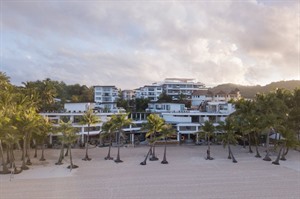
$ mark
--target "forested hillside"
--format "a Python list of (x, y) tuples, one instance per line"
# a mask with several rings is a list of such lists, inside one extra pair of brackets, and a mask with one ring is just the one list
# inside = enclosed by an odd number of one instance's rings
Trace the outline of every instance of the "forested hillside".
[(242, 96), (246, 98), (252, 98), (254, 97), (256, 93), (267, 93), (278, 88), (282, 88), (290, 90), (294, 90), (296, 88), (300, 88), (300, 80), (291, 80), (289, 81), (283, 81), (273, 82), (264, 86), (257, 85), (255, 86), (247, 86), (235, 84), (227, 83), (229, 84), (222, 84), (212, 88), (211, 90), (214, 92), (218, 92), (218, 91), (222, 90), (225, 92), (229, 92), (234, 89), (237, 88), (240, 90)]

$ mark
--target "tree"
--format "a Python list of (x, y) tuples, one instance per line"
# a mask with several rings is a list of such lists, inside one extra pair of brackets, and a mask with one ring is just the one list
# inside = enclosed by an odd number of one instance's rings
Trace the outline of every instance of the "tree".
[[(275, 133), (275, 129), (280, 126), (281, 126), (287, 113), (288, 112), (287, 107), (281, 99), (276, 96), (276, 91), (266, 95), (262, 94), (257, 94), (256, 99), (257, 107), (260, 114), (259, 113), (259, 118), (262, 125), (262, 128), (266, 129), (270, 129), (270, 132)], [(268, 131), (266, 138), (266, 146), (267, 150), (266, 155), (263, 160), (267, 161), (271, 161), (271, 159), (269, 156), (269, 138), (270, 134)]]
[[(78, 166), (73, 164), (71, 149), (71, 145), (76, 141), (78, 137), (76, 133), (76, 129), (72, 126), (71, 121), (67, 122), (62, 122), (64, 121), (60, 120), (58, 130), (59, 131), (63, 134), (62, 135), (60, 138), (60, 139), (62, 143), (62, 147), (65, 143), (67, 145), (69, 150), (70, 156), (70, 165), (67, 167), (71, 169), (75, 168), (78, 168)], [(63, 151), (61, 151), (59, 161), (60, 164), (62, 164)]]
[(232, 159), (233, 164), (234, 163), (237, 163), (237, 161), (234, 156), (232, 152), (231, 147), (230, 145), (233, 144), (235, 145), (237, 142), (237, 135), (235, 134), (235, 130), (234, 123), (232, 119), (233, 118), (227, 118), (225, 122), (220, 122), (218, 128), (220, 130), (224, 132), (222, 136), (223, 147), (225, 148), (227, 145), (228, 149), (228, 159)]
[(289, 118), (288, 120), (289, 124), (295, 135), (297, 135), (297, 140), (300, 141), (300, 88), (295, 88), (292, 95), (292, 107), (290, 107), (290, 111), (288, 117)]
[(168, 103), (172, 103), (173, 102), (172, 97), (166, 94), (166, 92), (162, 92), (159, 97), (158, 100), (158, 102)]
[(204, 125), (202, 127), (202, 132), (200, 132), (200, 135), (203, 135), (204, 132), (204, 135), (207, 141), (207, 147), (208, 145), (207, 151), (207, 155), (206, 160), (213, 160), (213, 159), (210, 154), (210, 140), (213, 135), (214, 135), (215, 127), (212, 122), (208, 121), (205, 121)]
[[(37, 130), (38, 125), (40, 116), (37, 112), (37, 108), (35, 106), (34, 102), (31, 101), (31, 99), (23, 94), (19, 94), (16, 99), (16, 116), (14, 117), (14, 121), (13, 121), (17, 130), (22, 137), (23, 143), (22, 160), (22, 169), (25, 170), (30, 169), (25, 165), (31, 165), (30, 157), (29, 152), (31, 136), (33, 132)], [(25, 162), (25, 158), (27, 158), (27, 162)]]
[(152, 152), (152, 156), (149, 160), (154, 161), (158, 160), (158, 159), (155, 154), (155, 145), (157, 138), (156, 134), (161, 132), (164, 124), (165, 124), (165, 122), (163, 118), (156, 114), (150, 114), (147, 118), (147, 123), (144, 124), (142, 128), (142, 130), (147, 130), (146, 137), (150, 138), (148, 139), (150, 143), (150, 148), (144, 161), (140, 163), (142, 164), (140, 165), (146, 165), (146, 161), (149, 154)]
[[(13, 147), (9, 147), (19, 139), (15, 136), (14, 130), (13, 124), (11, 123), (11, 119), (7, 113), (11, 111), (7, 109), (9, 107), (5, 107), (6, 111), (5, 111), (1, 105), (1, 100), (0, 103), (0, 107), (1, 107), (0, 112), (0, 119), (1, 117), (0, 124), (0, 152), (2, 163), (2, 165), (3, 171), (0, 171), (0, 174), (8, 174), (11, 172), (8, 170), (7, 163), (9, 163), (5, 161), (4, 154), (3, 146), (2, 144), (3, 142), (8, 146), (6, 150), (10, 151), (12, 148)], [(12, 166), (14, 166), (14, 160), (12, 159), (11, 158)], [(8, 155), (11, 154), (9, 151)], [(10, 156), (6, 157), (9, 158), (9, 157)]]
[(128, 114), (117, 114), (112, 116), (110, 122), (111, 120), (112, 125), (111, 129), (115, 130), (117, 133), (117, 142), (118, 148), (117, 157), (115, 161), (116, 163), (120, 163), (123, 162), (120, 158), (120, 143), (121, 135), (124, 133), (123, 128), (125, 127), (133, 124), (132, 121), (132, 119), (128, 118)]
[[(0, 174), (7, 174), (11, 172), (8, 169), (7, 164), (10, 163), (10, 167), (13, 168), (14, 175), (15, 174), (19, 173), (23, 170), (17, 170), (15, 165), (15, 161), (13, 151), (14, 146), (20, 139), (19, 133), (16, 128), (14, 120), (17, 113), (16, 105), (16, 89), (10, 84), (9, 79), (4, 73), (0, 72), (0, 155), (2, 162), (2, 171), (0, 171)], [(4, 157), (4, 150), (3, 143), (7, 152), (7, 162)]]
[(163, 159), (161, 163), (162, 164), (168, 164), (168, 162), (166, 156), (167, 142), (167, 138), (175, 133), (176, 133), (175, 129), (173, 128), (171, 124), (166, 124), (162, 127), (162, 131), (159, 133), (162, 135), (158, 138), (163, 139), (164, 139), (164, 154)]
[(40, 130), (38, 135), (41, 141), (42, 149), (42, 151), (40, 161), (44, 161), (46, 160), (44, 156), (45, 144), (45, 140), (50, 132), (52, 132), (52, 134), (55, 128), (53, 128), (53, 124), (51, 122), (48, 117), (41, 117), (39, 127)]
[(99, 117), (94, 114), (93, 110), (89, 108), (85, 113), (83, 116), (83, 117), (80, 123), (86, 125), (87, 125), (88, 130), (86, 139), (85, 140), (85, 145), (86, 151), (85, 156), (82, 160), (86, 161), (90, 161), (92, 159), (90, 158), (89, 158), (88, 154), (88, 150), (89, 136), (90, 126), (94, 124), (100, 123), (100, 121), (101, 121)]
[(100, 135), (103, 137), (104, 137), (108, 135), (109, 137), (109, 144), (108, 153), (106, 157), (103, 159), (108, 160), (113, 160), (113, 157), (111, 157), (110, 152), (111, 152), (112, 138), (112, 134), (114, 133), (113, 124), (111, 121), (109, 121), (105, 122), (102, 126), (102, 133), (104, 133)]
[(150, 100), (146, 98), (147, 99), (141, 98), (137, 98), (139, 99), (135, 99), (135, 103), (134, 107), (136, 108), (134, 108), (136, 112), (143, 112), (147, 109), (148, 105), (148, 104), (150, 101)]

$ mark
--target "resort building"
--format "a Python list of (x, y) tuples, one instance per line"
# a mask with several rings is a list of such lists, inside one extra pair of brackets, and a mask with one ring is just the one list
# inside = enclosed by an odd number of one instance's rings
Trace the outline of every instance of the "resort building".
[(205, 89), (205, 85), (203, 83), (197, 82), (196, 83), (195, 79), (181, 78), (166, 78), (162, 84), (163, 90), (167, 95), (172, 96), (172, 99), (175, 100), (179, 99), (182, 94), (188, 99), (191, 99), (192, 94), (194, 91), (198, 91), (204, 89)]
[(97, 108), (103, 110), (117, 110), (117, 104), (116, 102), (118, 98), (118, 89), (114, 86), (94, 86), (94, 94), (95, 108)]
[[(51, 112), (39, 113), (43, 116), (46, 117), (56, 126), (58, 125), (60, 120), (64, 121), (65, 122), (71, 121), (72, 126), (76, 128), (77, 132), (80, 136), (78, 140), (78, 143), (84, 143), (85, 135), (87, 135), (88, 131), (88, 126), (86, 125), (81, 124), (81, 122), (82, 118), (86, 111), (87, 110), (94, 107), (95, 103), (65, 103), (64, 108), (65, 112)], [(99, 135), (100, 130), (103, 123), (109, 121), (110, 117), (115, 113), (108, 112), (94, 111), (94, 114), (99, 117), (100, 121), (100, 123), (90, 125), (89, 132), (90, 136), (92, 137), (96, 135)], [(55, 145), (55, 143), (59, 141), (58, 140), (57, 136), (61, 135), (59, 134), (50, 134), (49, 137), (49, 144), (51, 145)]]
[(230, 103), (226, 102), (208, 102), (207, 106), (205, 111), (195, 110), (191, 110), (171, 112), (162, 112), (161, 117), (168, 123), (172, 124), (176, 128), (177, 132), (177, 141), (182, 142), (182, 141), (191, 142), (198, 142), (199, 140), (198, 135), (197, 137), (196, 132), (200, 132), (201, 128), (205, 121), (209, 121), (213, 122), (216, 127), (222, 120), (224, 122), (229, 115), (235, 111), (234, 105)]
[(173, 100), (177, 100), (181, 97), (179, 96), (183, 94), (186, 99), (191, 99), (192, 94), (194, 91), (198, 91), (204, 89), (205, 89), (205, 85), (203, 83), (197, 82), (193, 79), (181, 78), (166, 78), (163, 82), (155, 83), (151, 85), (146, 85), (137, 89), (135, 89), (135, 97), (138, 98), (150, 99), (150, 101), (155, 102), (159, 99), (159, 97), (163, 92), (172, 97)]
[(228, 93), (227, 93), (223, 91), (222, 90), (215, 93), (207, 89), (206, 90), (202, 90), (194, 91), (192, 95), (191, 103), (191, 107), (192, 109), (196, 109), (204, 111), (206, 106), (208, 102), (227, 102), (231, 100), (235, 101), (240, 99), (241, 97), (241, 95), (239, 89), (235, 88), (237, 89), (231, 91)]
[[(145, 112), (132, 112), (127, 116), (132, 119), (134, 124), (126, 127), (123, 129), (132, 144), (137, 138), (142, 142), (145, 138), (145, 133), (141, 129), (142, 125), (147, 122), (147, 116), (150, 114), (157, 114), (174, 127), (177, 131), (177, 140), (179, 143), (186, 142), (190, 143), (200, 141), (197, 135), (205, 121), (212, 121), (216, 127), (220, 121), (224, 121), (229, 115), (235, 111), (234, 105), (228, 102), (230, 100), (236, 100), (240, 98), (240, 94), (238, 88), (228, 93), (223, 91), (213, 92), (205, 88), (205, 84), (197, 82), (192, 79), (172, 78), (168, 78), (163, 82), (145, 86), (135, 90), (135, 94), (133, 90), (124, 90), (122, 93), (123, 99), (146, 98), (151, 100)], [(125, 114), (125, 110), (117, 107), (118, 89), (114, 86), (94, 86), (95, 95), (94, 102), (84, 103), (65, 103), (64, 112), (58, 113), (40, 113), (44, 116), (47, 117), (57, 125), (59, 120), (70, 121), (77, 130), (80, 136), (79, 142), (82, 144), (88, 131), (87, 126), (79, 123), (81, 119), (88, 108), (93, 109), (96, 116), (100, 118), (101, 122), (97, 124), (91, 125), (89, 131), (91, 136), (95, 136), (96, 140), (98, 140), (103, 123), (109, 121), (112, 115), (119, 113)], [(158, 103), (157, 101), (163, 92), (170, 96), (175, 100), (179, 98), (182, 94), (191, 101), (192, 108), (188, 110), (183, 103)], [(49, 136), (52, 144), (53, 135)]]
[(153, 102), (155, 102), (160, 98), (158, 97), (162, 94), (163, 90), (161, 85), (154, 84), (152, 85), (146, 85), (137, 89), (135, 89), (135, 97), (138, 99), (148, 99)]
[(184, 104), (172, 103), (148, 103), (148, 109), (147, 107), (146, 112), (153, 112), (157, 113), (168, 112), (179, 112), (187, 110)]
[(134, 90), (122, 90), (122, 99), (129, 101), (134, 99), (135, 97), (135, 95)]

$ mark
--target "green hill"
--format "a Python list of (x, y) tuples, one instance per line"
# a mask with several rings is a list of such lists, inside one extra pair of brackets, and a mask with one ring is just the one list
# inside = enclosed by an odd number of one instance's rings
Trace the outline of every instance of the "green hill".
[(300, 80), (291, 80), (287, 81), (283, 81), (273, 82), (264, 86), (257, 85), (253, 86), (247, 86), (235, 84), (227, 83), (229, 84), (222, 84), (212, 88), (211, 90), (214, 92), (218, 92), (218, 91), (222, 90), (225, 92), (229, 92), (237, 88), (240, 90), (242, 96), (246, 98), (254, 98), (255, 94), (258, 93), (267, 93), (277, 88), (281, 88), (289, 90), (293, 90), (296, 88), (300, 88)]

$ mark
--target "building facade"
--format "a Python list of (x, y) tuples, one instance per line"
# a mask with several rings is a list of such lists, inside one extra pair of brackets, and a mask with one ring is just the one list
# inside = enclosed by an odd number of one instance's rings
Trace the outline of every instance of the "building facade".
[(205, 86), (203, 83), (195, 81), (195, 79), (181, 78), (166, 78), (162, 84), (163, 90), (167, 95), (171, 96), (173, 100), (178, 100), (180, 97), (180, 95), (184, 95), (187, 99), (191, 99), (192, 93), (195, 91), (201, 90), (205, 88)]
[(116, 102), (118, 98), (118, 89), (114, 86), (94, 86), (94, 94), (95, 108), (98, 108), (104, 110), (116, 110), (117, 108), (117, 104)]
[(152, 85), (146, 85), (137, 89), (135, 89), (135, 97), (138, 99), (148, 99), (153, 102), (155, 102), (160, 98), (158, 97), (162, 94), (163, 90), (161, 85), (154, 84)]

